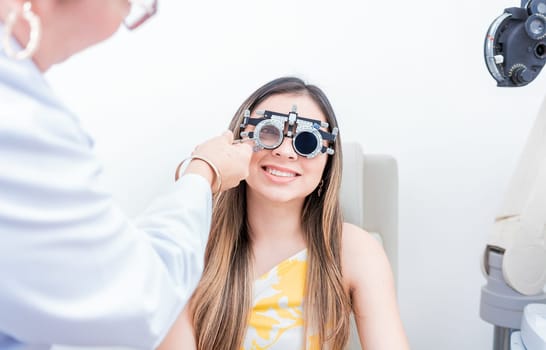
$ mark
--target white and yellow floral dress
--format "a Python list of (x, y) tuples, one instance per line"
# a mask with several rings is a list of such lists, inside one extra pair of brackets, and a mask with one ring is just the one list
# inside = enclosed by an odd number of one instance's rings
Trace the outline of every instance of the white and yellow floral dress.
[[(251, 311), (250, 319), (245, 338), (241, 350), (305, 350), (304, 343), (303, 300), (307, 266), (307, 251), (306, 249), (285, 260), (255, 281), (254, 286), (253, 307)], [(306, 350), (319, 349), (314, 336), (308, 336)]]

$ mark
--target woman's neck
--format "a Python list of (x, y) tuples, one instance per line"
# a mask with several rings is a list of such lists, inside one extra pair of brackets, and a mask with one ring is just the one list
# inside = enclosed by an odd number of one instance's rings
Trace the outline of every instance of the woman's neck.
[(252, 242), (252, 251), (254, 258), (253, 266), (254, 278), (258, 278), (285, 259), (306, 248), (306, 244), (303, 233), (301, 216), (303, 201), (283, 203), (274, 203), (262, 198), (257, 198), (247, 192), (247, 216), (250, 228), (249, 229)]
[(284, 241), (303, 241), (303, 234), (301, 216), (303, 205), (303, 200), (283, 203), (272, 202), (258, 196), (247, 193), (247, 216), (250, 227), (250, 234), (254, 243), (258, 243), (262, 242), (266, 243)]
[[(42, 73), (48, 70), (57, 60), (48, 52), (54, 52), (49, 45), (47, 27), (43, 25), (43, 21), (42, 20), (41, 33), (41, 38), (38, 45), (38, 49), (31, 58), (35, 64)], [(30, 38), (30, 30), (27, 22), (19, 17), (12, 29), (11, 35), (18, 43), (22, 48), (26, 47)], [(4, 2), (0, 1), (0, 24), (5, 25), (6, 19), (9, 13), (13, 10), (14, 6), (13, 1), (6, 1)]]

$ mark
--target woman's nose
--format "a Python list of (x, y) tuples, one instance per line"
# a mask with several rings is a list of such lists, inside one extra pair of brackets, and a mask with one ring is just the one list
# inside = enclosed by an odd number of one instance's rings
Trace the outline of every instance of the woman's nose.
[(282, 145), (280, 145), (272, 151), (274, 156), (279, 157), (288, 158), (286, 159), (294, 160), (298, 159), (298, 155), (295, 151), (292, 145), (292, 138), (286, 137), (285, 136), (281, 144)]

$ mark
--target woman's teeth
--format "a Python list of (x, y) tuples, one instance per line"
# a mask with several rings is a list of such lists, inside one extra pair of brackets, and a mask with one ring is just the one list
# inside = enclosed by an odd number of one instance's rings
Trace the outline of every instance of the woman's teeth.
[(295, 173), (285, 172), (279, 170), (268, 168), (266, 168), (266, 171), (271, 174), (275, 176), (284, 177), (293, 177), (297, 175)]

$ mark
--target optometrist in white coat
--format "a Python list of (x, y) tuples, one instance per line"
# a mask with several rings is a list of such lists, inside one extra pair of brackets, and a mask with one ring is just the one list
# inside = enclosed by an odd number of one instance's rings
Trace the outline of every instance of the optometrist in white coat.
[(101, 346), (109, 345), (151, 349), (159, 345), (179, 315), (201, 276), (204, 250), (210, 226), (212, 193), (236, 186), (248, 173), (251, 147), (244, 144), (232, 145), (233, 137), (229, 132), (200, 144), (168, 195), (155, 201), (138, 220), (129, 221), (98, 183), (101, 166), (94, 154), (92, 137), (81, 127), (77, 117), (65, 108), (41, 76), (49, 67), (90, 46), (111, 36), (125, 19), (127, 27), (133, 29), (155, 13), (157, 1), (99, 0), (0, 0), (0, 179), (0, 349), (44, 349), (56, 344)]

